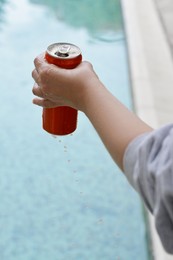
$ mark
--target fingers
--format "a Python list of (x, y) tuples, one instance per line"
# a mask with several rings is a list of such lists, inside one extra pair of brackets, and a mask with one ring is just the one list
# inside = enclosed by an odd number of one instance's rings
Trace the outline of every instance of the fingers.
[(45, 53), (41, 53), (41, 54), (37, 56), (34, 60), (34, 64), (37, 71), (39, 73), (42, 66), (46, 61), (45, 57)]
[[(54, 79), (57, 77), (58, 71), (56, 70), (58, 70), (57, 66), (47, 63), (47, 62), (44, 57), (44, 54), (41, 54), (35, 58), (34, 63), (35, 67), (33, 71), (32, 72), (32, 76), (34, 80), (41, 89), (42, 89), (42, 94), (45, 95), (45, 93), (47, 93), (51, 94), (52, 90), (52, 87), (54, 91), (54, 87), (51, 86), (54, 84), (56, 85), (56, 80), (54, 83)], [(34, 92), (33, 93), (37, 95), (38, 89), (37, 90), (35, 86), (33, 89)], [(38, 92), (38, 96), (42, 95), (39, 93)]]
[(40, 78), (40, 73), (43, 69), (46, 66), (44, 65), (48, 65), (45, 58), (45, 53), (43, 53), (39, 55), (34, 59), (34, 63), (35, 67), (33, 71), (32, 72), (32, 76), (36, 83), (39, 85), (41, 81)]
[(37, 96), (41, 98), (46, 98), (47, 96), (47, 94), (42, 91), (42, 90), (36, 82), (33, 87), (32, 91), (35, 96)]
[(34, 98), (32, 102), (33, 102), (33, 104), (40, 106), (44, 108), (53, 108), (63, 106), (65, 105), (63, 101), (61, 99), (58, 103), (57, 101), (56, 103), (50, 100), (43, 98)]
[(47, 98), (48, 95), (42, 91), (41, 87), (39, 87), (39, 86), (36, 82), (33, 87), (32, 91), (34, 95), (39, 97), (42, 98)]
[(53, 102), (49, 100), (42, 98), (34, 98), (33, 100), (33, 104), (40, 106), (44, 108), (51, 108), (56, 107), (59, 105), (57, 104), (56, 104)]
[[(46, 94), (43, 90), (43, 86), (46, 81), (46, 79), (43, 79), (43, 77), (45, 73), (47, 77), (47, 74), (49, 74), (50, 68), (46, 66), (48, 66), (48, 65), (45, 59), (45, 53), (42, 53), (34, 59), (34, 63), (35, 67), (33, 71), (32, 72), (32, 76), (35, 82), (32, 91), (35, 96), (38, 96), (33, 99), (33, 104), (46, 108), (50, 108), (55, 107), (62, 104), (56, 104), (52, 101), (48, 99), (48, 94)], [(45, 69), (46, 67), (46, 71)], [(43, 73), (44, 70), (44, 74)]]
[(39, 75), (36, 69), (35, 68), (32, 72), (32, 77), (35, 81), (38, 85), (39, 83)]

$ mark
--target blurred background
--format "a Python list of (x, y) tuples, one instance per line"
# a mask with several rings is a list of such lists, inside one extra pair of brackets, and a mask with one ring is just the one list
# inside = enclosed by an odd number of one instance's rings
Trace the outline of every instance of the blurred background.
[(46, 50), (48, 45), (55, 42), (70, 42), (77, 45), (81, 48), (84, 60), (90, 60), (100, 78), (110, 91), (115, 95), (127, 106), (132, 110), (132, 101), (125, 35), (123, 25), (121, 5), (119, 0), (96, 1), (86, 0), (65, 0), (61, 1), (45, 0), (0, 0), (0, 72), (1, 90), (0, 101), (1, 105), (0, 116), (1, 127), (0, 132), (0, 229), (0, 259), (5, 260), (89, 260), (132, 260), (136, 259), (145, 260), (150, 259), (148, 241), (148, 235), (144, 212), (139, 198), (108, 154), (88, 119), (83, 114), (79, 112), (78, 128), (72, 135), (54, 138), (42, 129), (42, 109), (32, 105), (32, 91), (33, 81), (31, 73), (35, 56)]

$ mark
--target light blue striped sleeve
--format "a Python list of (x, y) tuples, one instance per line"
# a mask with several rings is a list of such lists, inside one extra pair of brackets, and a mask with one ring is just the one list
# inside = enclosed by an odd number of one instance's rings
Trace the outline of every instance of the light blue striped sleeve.
[(127, 178), (133, 187), (139, 192), (147, 207), (154, 216), (155, 218), (155, 225), (158, 233), (160, 237), (162, 243), (165, 249), (168, 253), (173, 254), (173, 124), (169, 124), (151, 132), (140, 136), (134, 139), (128, 146), (125, 152), (124, 157), (124, 172)]

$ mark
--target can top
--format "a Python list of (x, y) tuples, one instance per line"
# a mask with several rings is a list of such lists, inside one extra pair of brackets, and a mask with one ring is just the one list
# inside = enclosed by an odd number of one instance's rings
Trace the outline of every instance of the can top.
[(80, 55), (81, 54), (81, 50), (77, 46), (70, 43), (55, 43), (50, 45), (49, 45), (47, 49), (47, 53), (51, 56), (55, 57), (56, 58), (67, 59), (71, 59), (76, 57)]

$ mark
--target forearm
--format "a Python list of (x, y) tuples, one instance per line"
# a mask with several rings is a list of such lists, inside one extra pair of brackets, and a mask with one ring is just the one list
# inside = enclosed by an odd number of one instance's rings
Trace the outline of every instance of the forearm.
[(126, 148), (130, 141), (142, 133), (152, 131), (152, 129), (132, 113), (109, 92), (100, 81), (93, 69), (91, 64), (87, 62), (82, 62), (76, 69), (68, 70), (61, 69), (51, 64), (51, 65), (46, 62), (44, 58), (44, 53), (36, 58), (34, 62), (36, 67), (37, 68), (33, 70), (32, 75), (36, 83), (33, 88), (33, 93), (38, 97), (33, 100), (34, 104), (47, 108), (65, 105), (66, 106), (70, 106), (85, 113), (95, 128), (112, 157), (122, 170), (123, 168), (123, 156)]
[(109, 92), (102, 84), (97, 82), (99, 86), (95, 87), (93, 85), (92, 91), (88, 91), (86, 104), (84, 112), (91, 122), (95, 128), (103, 142), (113, 159), (123, 171), (123, 158), (125, 150), (127, 146), (134, 138), (143, 133), (152, 131), (152, 128), (142, 121), (134, 114), (130, 111)]

